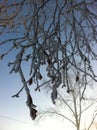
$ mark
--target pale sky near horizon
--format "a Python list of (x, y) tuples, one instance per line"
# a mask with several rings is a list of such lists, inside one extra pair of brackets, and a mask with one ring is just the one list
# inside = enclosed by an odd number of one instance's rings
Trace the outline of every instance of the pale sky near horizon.
[[(11, 98), (12, 95), (18, 92), (19, 89), (21, 88), (22, 84), (18, 75), (16, 74), (9, 74), (10, 69), (8, 67), (6, 62), (6, 58), (2, 61), (0, 61), (0, 74), (1, 72), (0, 81), (0, 130), (17, 130), (21, 129), (26, 130), (33, 130), (31, 129), (38, 130), (45, 130), (54, 129), (59, 130), (59, 129), (63, 130), (63, 129), (68, 127), (68, 130), (72, 130), (70, 126), (67, 121), (67, 125), (63, 122), (57, 119), (50, 117), (42, 119), (43, 120), (38, 122), (40, 123), (33, 122), (29, 115), (29, 110), (25, 104), (26, 100), (25, 92), (24, 91), (21, 93), (19, 98)], [(42, 92), (42, 94), (40, 93), (36, 93), (32, 91), (31, 95), (32, 94), (35, 100), (35, 102), (38, 106), (39, 110), (44, 104), (44, 108), (48, 108), (47, 107), (49, 103), (49, 107), (52, 103), (49, 97), (49, 101), (48, 103), (48, 98), (46, 97), (46, 93)], [(40, 96), (44, 96), (44, 98), (42, 97)], [(36, 95), (39, 94), (39, 96)]]
[[(0, 74), (1, 72), (0, 81), (0, 130), (17, 130), (21, 129), (26, 130), (33, 130), (31, 129), (38, 130), (42, 130), (47, 129), (45, 130), (53, 129), (60, 130), (58, 129), (64, 130), (65, 128), (69, 130), (75, 130), (72, 125), (70, 125), (67, 121), (63, 122), (62, 121), (62, 120), (49, 117), (46, 120), (45, 118), (41, 120), (38, 124), (31, 120), (30, 116), (29, 115), (29, 110), (26, 105), (25, 102), (26, 102), (26, 98), (25, 91), (24, 91), (21, 93), (19, 98), (11, 98), (11, 96), (17, 93), (22, 86), (22, 84), (20, 78), (18, 74), (9, 74), (10, 70), (10, 68), (8, 68), (7, 64), (9, 57), (7, 57), (0, 61)], [(46, 92), (44, 92), (44, 90), (39, 93), (34, 92), (33, 86), (31, 86), (31, 93), (34, 99), (35, 104), (39, 107), (37, 108), (40, 109), (42, 108), (40, 107), (47, 108), (48, 104), (49, 106), (53, 104), (52, 103), (50, 97), (49, 98), (49, 103), (48, 101), (48, 97), (46, 97)], [(97, 62), (95, 63), (93, 63), (94, 69), (97, 75), (97, 71), (96, 67)], [(93, 94), (96, 95), (96, 94), (97, 93)], [(96, 52), (96, 47), (95, 50)], [(11, 58), (12, 54), (10, 57)], [(36, 125), (33, 124), (35, 123)], [(96, 85), (95, 86), (96, 88)]]
[[(0, 81), (0, 130), (17, 130), (21, 129), (26, 130), (33, 130), (31, 129), (38, 130), (46, 130), (53, 129), (60, 130), (58, 129), (64, 130), (65, 128), (69, 130), (75, 130), (71, 124), (70, 126), (70, 123), (65, 120), (66, 121), (62, 121), (62, 119), (57, 119), (53, 117), (50, 117), (44, 118), (37, 123), (33, 121), (32, 120), (29, 115), (29, 110), (25, 104), (26, 100), (25, 92), (24, 91), (21, 93), (19, 98), (11, 98), (11, 96), (17, 92), (21, 88), (22, 84), (18, 75), (13, 73), (14, 74), (9, 75), (9, 73), (10, 69), (8, 67), (6, 62), (6, 58), (2, 61), (0, 61), (0, 74), (1, 72)], [(48, 101), (48, 97), (46, 97), (46, 93), (44, 91), (41, 93), (35, 93), (32, 87), (31, 91), (31, 95), (32, 94), (35, 100), (35, 102), (38, 106), (38, 107), (40, 110), (43, 105), (46, 109), (49, 104), (49, 107), (52, 103), (49, 97), (49, 103)], [(96, 64), (95, 66), (95, 72), (96, 70)], [(35, 124), (37, 125), (34, 125)]]
[[(68, 130), (74, 130), (69, 128), (73, 128), (69, 126), (67, 122), (67, 125), (63, 122), (54, 118), (50, 117), (42, 119), (42, 121), (38, 121), (41, 123), (37, 123), (33, 121), (32, 120), (29, 115), (29, 110), (25, 104), (26, 100), (25, 92), (21, 93), (19, 98), (11, 98), (11, 96), (17, 92), (21, 86), (22, 85), (20, 81), (19, 83), (19, 76), (15, 75), (16, 74), (9, 75), (9, 69), (8, 69), (6, 64), (2, 63), (0, 63), (0, 74), (1, 72), (2, 76), (0, 76), (0, 130), (21, 130), (19, 129), (26, 130), (33, 130), (31, 129), (38, 130), (46, 130), (53, 129), (60, 130), (58, 129), (64, 130), (64, 128), (68, 128)], [(39, 103), (45, 105), (46, 108), (47, 106), (47, 101), (46, 99), (42, 99), (42, 101), (40, 100), (41, 102)], [(35, 93), (33, 93), (37, 103), (38, 104), (37, 98)], [(34, 125), (35, 124), (37, 125)]]

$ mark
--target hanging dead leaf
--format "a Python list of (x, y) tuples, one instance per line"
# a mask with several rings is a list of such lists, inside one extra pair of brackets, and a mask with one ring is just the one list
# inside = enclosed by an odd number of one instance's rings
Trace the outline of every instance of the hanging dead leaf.
[(53, 84), (56, 78), (55, 76), (50, 76), (52, 80), (51, 84), (52, 82)]
[(51, 60), (52, 59), (48, 58), (47, 62), (50, 66), (51, 62)]
[(84, 60), (85, 63), (87, 61), (87, 57), (85, 57)]
[(35, 121), (36, 115), (37, 117), (37, 113), (38, 111), (36, 109), (32, 108), (30, 110), (30, 115), (33, 121), (34, 119)]
[(33, 82), (32, 76), (28, 81), (28, 83), (30, 86)]
[(79, 76), (77, 74), (76, 79), (76, 83), (79, 79)]
[(40, 81), (42, 79), (42, 75), (40, 73), (39, 77)]
[(37, 78), (41, 80), (43, 78), (40, 72), (38, 70), (37, 74)]
[(56, 104), (55, 99), (57, 99), (58, 93), (56, 88), (53, 88), (53, 91), (51, 93), (51, 97), (53, 104)]
[(67, 91), (67, 93), (70, 93), (70, 90), (68, 86)]

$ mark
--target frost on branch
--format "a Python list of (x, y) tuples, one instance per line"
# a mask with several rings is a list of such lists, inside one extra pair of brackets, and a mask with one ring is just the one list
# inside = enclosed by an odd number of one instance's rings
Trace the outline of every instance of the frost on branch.
[(26, 103), (29, 108), (30, 112), (30, 115), (33, 120), (36, 118), (37, 114), (37, 110), (34, 108), (36, 107), (33, 103), (32, 97), (31, 97), (29, 88), (28, 87), (25, 79), (22, 71), (21, 66), (18, 71), (19, 71), (20, 76), (24, 86), (25, 92), (26, 90), (27, 99)]
[[(4, 35), (8, 38), (0, 41), (0, 46), (6, 48), (6, 45), (8, 50), (5, 52), (0, 51), (0, 57), (1, 61), (6, 55), (10, 54), (10, 52), (14, 52), (15, 60), (9, 59), (10, 63), (8, 64), (11, 68), (11, 72), (19, 73), (23, 83), (23, 85), (19, 92), (15, 95), (17, 98), (24, 88), (27, 95), (27, 101), (29, 96), (31, 96), (29, 92), (30, 92), (30, 85), (36, 86), (35, 90), (41, 90), (41, 88), (45, 86), (49, 83), (49, 87), (51, 90), (51, 98), (54, 104), (58, 96), (57, 93), (59, 88), (65, 87), (67, 94), (71, 92), (69, 79), (70, 75), (74, 75), (75, 79), (74, 81), (78, 83), (81, 79), (84, 83), (83, 88), (84, 91), (81, 94), (82, 99), (84, 97), (84, 93), (88, 85), (88, 80), (91, 79), (97, 82), (97, 77), (92, 66), (91, 61), (95, 62), (97, 59), (97, 51), (94, 50), (97, 48), (97, 13), (96, 15), (97, 10), (96, 5), (97, 7), (97, 2), (92, 0), (86, 1), (70, 0), (53, 0), (53, 5), (51, 0), (26, 0), (22, 0), (19, 2), (15, 1), (4, 3), (0, 6), (1, 14), (0, 18), (0, 36)], [(29, 109), (31, 108), (30, 114), (35, 118), (37, 110), (30, 105), (29, 104)], [(4, 22), (4, 27), (1, 26), (2, 25)], [(7, 36), (11, 33), (10, 37)], [(25, 73), (25, 67), (27, 68)], [(48, 80), (44, 82), (44, 79)], [(22, 76), (20, 75), (22, 71)], [(7, 47), (10, 46), (10, 48)], [(25, 9), (25, 14), (24, 12)]]

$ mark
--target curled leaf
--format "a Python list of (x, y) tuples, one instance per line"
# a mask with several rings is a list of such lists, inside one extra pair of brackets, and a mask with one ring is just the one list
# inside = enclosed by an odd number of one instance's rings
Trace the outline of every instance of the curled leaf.
[(33, 103), (33, 102), (32, 98), (30, 94), (28, 94), (27, 99), (27, 103), (26, 101), (28, 108), (29, 106), (30, 111), (30, 115), (33, 120), (36, 118), (37, 114), (36, 115), (37, 111), (35, 108), (36, 107)]
[(67, 92), (68, 93), (70, 93), (70, 89), (68, 87)]
[(57, 97), (58, 93), (56, 88), (53, 88), (53, 90), (51, 94), (51, 98), (54, 105), (56, 103), (55, 100), (56, 98), (57, 100)]
[(26, 56), (26, 61), (28, 61), (31, 55), (30, 54)]
[(55, 83), (54, 82), (56, 78), (55, 76), (50, 76), (52, 81), (51, 83)]
[(79, 76), (77, 74), (76, 79), (76, 83), (79, 79)]
[(88, 61), (87, 57), (85, 57), (84, 60), (84, 62)]
[(28, 80), (28, 84), (31, 85), (33, 82), (32, 77)]
[(39, 77), (40, 81), (42, 79), (42, 75), (40, 73)]
[(37, 115), (37, 110), (33, 108), (31, 108), (30, 111), (30, 115), (33, 121), (34, 119), (35, 121), (35, 119)]
[(40, 72), (38, 70), (37, 74), (37, 78), (41, 80), (43, 78)]
[(50, 66), (51, 62), (51, 60), (52, 59), (48, 58), (47, 62)]

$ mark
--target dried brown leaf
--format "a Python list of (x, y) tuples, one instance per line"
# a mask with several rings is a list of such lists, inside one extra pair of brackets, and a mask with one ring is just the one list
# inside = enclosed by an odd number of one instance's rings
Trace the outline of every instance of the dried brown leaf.
[(34, 108), (30, 109), (30, 115), (33, 120), (35, 120), (36, 116), (37, 116), (37, 112), (39, 112), (35, 109)]
[(51, 60), (52, 59), (48, 58), (47, 62), (50, 66), (51, 62)]
[(41, 80), (43, 78), (41, 74), (40, 73), (39, 78)]
[(76, 79), (76, 83), (79, 79), (79, 76), (77, 74)]
[(33, 81), (32, 77), (31, 77), (28, 82), (29, 85), (32, 85)]
[(40, 72), (37, 72), (37, 78), (41, 80), (43, 77)]

